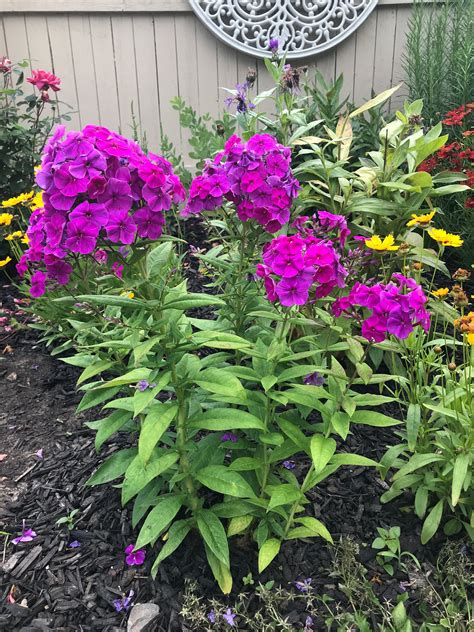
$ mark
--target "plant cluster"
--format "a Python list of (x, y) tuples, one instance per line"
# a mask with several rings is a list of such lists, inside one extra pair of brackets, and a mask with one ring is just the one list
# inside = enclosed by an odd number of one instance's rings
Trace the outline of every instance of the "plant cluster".
[[(345, 466), (376, 467), (393, 482), (385, 501), (408, 490), (414, 492), (416, 513), (423, 519), (422, 541), (434, 536), (446, 511), (445, 532), (473, 531), (472, 463), (474, 459), (472, 424), (472, 319), (464, 286), (470, 271), (456, 271), (449, 304), (434, 284), (437, 274), (449, 274), (443, 259), (446, 249), (462, 247), (463, 239), (436, 226), (438, 198), (468, 191), (461, 174), (443, 171), (432, 175), (418, 168), (448, 142), (440, 124), (425, 130), (420, 123), (423, 102), (406, 103), (390, 122), (381, 121), (376, 147), (354, 156), (358, 142), (351, 122), (385, 103), (395, 88), (342, 115), (332, 128), (321, 120), (309, 120), (301, 99), (300, 84), (305, 70), (292, 68), (274, 49), (267, 66), (275, 79), (275, 89), (251, 98), (251, 81), (231, 92), (241, 136), (231, 135), (191, 182), (179, 221), (196, 214), (206, 227), (212, 246), (191, 251), (208, 272), (208, 291), (190, 292), (185, 272), (187, 253), (183, 241), (167, 233), (167, 217), (175, 218), (187, 192), (167, 160), (102, 127), (88, 126), (78, 133), (58, 128), (46, 147), (36, 182), (42, 193), (41, 207), (32, 212), (27, 232), (28, 248), (18, 263), (29, 291), (46, 341), (72, 353), (63, 361), (83, 369), (77, 384), (84, 394), (78, 410), (102, 406), (103, 415), (87, 425), (96, 432), (96, 450), (120, 432), (120, 448), (105, 460), (89, 481), (89, 485), (115, 483), (120, 487), (122, 503), (132, 505), (132, 524), (141, 530), (127, 555), (143, 561), (145, 547), (156, 546), (158, 554), (152, 572), (185, 541), (191, 529), (200, 533), (210, 567), (224, 594), (232, 587), (229, 539), (245, 534), (256, 543), (260, 573), (276, 558), (284, 541), (317, 537), (332, 541), (323, 516), (314, 515), (311, 499), (316, 486)], [(376, 428), (397, 426), (401, 443), (391, 448), (381, 464), (347, 450), (346, 438), (359, 424)], [(275, 118), (258, 111), (263, 98), (275, 99)], [(385, 404), (399, 404), (400, 415), (386, 414)], [(304, 592), (311, 583), (309, 578), (295, 587)]]

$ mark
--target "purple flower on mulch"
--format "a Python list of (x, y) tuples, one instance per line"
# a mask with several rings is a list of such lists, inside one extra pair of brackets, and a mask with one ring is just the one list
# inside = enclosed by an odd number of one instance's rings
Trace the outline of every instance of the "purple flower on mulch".
[(321, 386), (325, 384), (325, 379), (320, 373), (316, 372), (315, 372), (305, 376), (303, 380), (304, 384), (309, 385), (317, 386)]
[(211, 610), (207, 615), (208, 620), (212, 623), (215, 623), (216, 619), (216, 615), (214, 610)]
[(225, 432), (221, 437), (221, 441), (224, 442), (229, 441), (234, 442), (234, 443), (238, 441), (238, 436), (231, 432)]
[(25, 520), (23, 520), (23, 524), (22, 533), (21, 535), (11, 540), (14, 545), (20, 544), (18, 543), (22, 542), (29, 542), (33, 540), (38, 535), (31, 529), (25, 529)]
[(307, 578), (301, 581), (297, 581), (293, 582), (296, 588), (301, 592), (306, 593), (310, 589), (311, 581), (312, 583), (312, 578)]
[(73, 540), (73, 541), (69, 543), (68, 547), (71, 548), (77, 548), (81, 546), (81, 543), (77, 540)]
[(117, 599), (113, 601), (114, 609), (115, 607), (116, 612), (126, 611), (132, 606), (131, 601), (134, 594), (134, 590), (130, 590), (128, 594), (128, 596), (125, 596), (121, 599)]
[(309, 632), (313, 629), (312, 627), (314, 623), (314, 622), (312, 617), (308, 615), (305, 621), (305, 627), (303, 632)]
[(157, 385), (154, 383), (149, 383), (147, 380), (143, 379), (138, 382), (136, 386), (136, 389), (141, 392), (144, 392), (145, 390), (154, 388)]
[(236, 615), (234, 614), (230, 608), (229, 607), (226, 611), (222, 616), (229, 626), (233, 627), (236, 625), (235, 620)]
[(282, 462), (282, 466), (286, 469), (291, 470), (293, 470), (296, 466), (295, 462), (290, 460), (286, 460)]
[(130, 544), (125, 548), (126, 558), (126, 562), (129, 566), (136, 565), (141, 565), (144, 563), (146, 552), (145, 554), (145, 550), (141, 549), (134, 552), (135, 544)]
[(40, 448), (35, 454), (36, 457), (41, 460), (44, 458), (43, 453), (43, 448)]

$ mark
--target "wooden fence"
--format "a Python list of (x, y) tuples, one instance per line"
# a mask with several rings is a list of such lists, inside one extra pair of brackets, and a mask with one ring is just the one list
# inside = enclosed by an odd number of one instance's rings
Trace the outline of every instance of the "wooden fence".
[[(257, 87), (259, 91), (270, 87), (271, 82), (261, 61), (240, 53), (220, 42), (193, 14), (186, 0), (0, 0), (0, 55), (5, 54), (13, 60), (28, 58), (32, 68), (52, 69), (62, 80), (60, 98), (75, 107), (70, 127), (75, 128), (91, 123), (99, 123), (130, 134), (131, 103), (153, 150), (158, 147), (161, 126), (174, 143), (185, 148), (187, 143), (181, 139), (177, 113), (170, 107), (170, 99), (178, 94), (201, 113), (208, 112), (215, 115), (222, 110), (225, 93), (222, 89), (244, 80), (248, 66), (258, 70)], [(370, 97), (372, 91), (379, 92), (401, 81), (403, 76), (401, 59), (411, 7), (411, 0), (379, 0), (377, 7), (356, 32), (330, 51), (309, 59), (310, 77), (316, 67), (329, 79), (343, 73), (345, 78), (345, 92), (357, 104)], [(399, 105), (404, 96), (403, 87), (391, 105)]]

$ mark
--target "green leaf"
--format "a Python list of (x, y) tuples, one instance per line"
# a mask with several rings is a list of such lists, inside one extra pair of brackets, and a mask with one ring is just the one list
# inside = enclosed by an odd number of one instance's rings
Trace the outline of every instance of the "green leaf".
[(303, 526), (292, 528), (288, 533), (286, 539), (293, 539), (319, 536), (331, 543), (333, 543), (332, 536), (324, 525), (318, 520), (312, 517), (304, 517), (294, 520)]
[(144, 489), (139, 492), (134, 501), (132, 516), (132, 526), (134, 529), (143, 517), (150, 507), (155, 506), (159, 496), (161, 489), (162, 482), (158, 479), (153, 480)]
[(396, 86), (384, 91), (368, 101), (364, 104), (355, 110), (350, 113), (349, 118), (353, 118), (364, 112), (381, 104), (391, 97), (401, 86), (401, 83)]
[(170, 451), (160, 456), (157, 455), (145, 465), (138, 454), (127, 469), (122, 487), (122, 504), (124, 505), (151, 481), (177, 462), (179, 455), (177, 452)]
[(243, 498), (254, 498), (255, 494), (251, 487), (243, 477), (237, 472), (222, 465), (211, 465), (198, 471), (195, 476), (200, 483), (212, 490), (227, 495)]
[(173, 243), (169, 241), (157, 245), (154, 249), (148, 252), (146, 259), (146, 273), (148, 278), (152, 279), (160, 274), (163, 268), (170, 262), (173, 249)]
[(335, 452), (336, 448), (336, 441), (331, 438), (327, 438), (321, 435), (315, 435), (311, 438), (310, 447), (311, 455), (316, 473), (321, 472), (331, 459)]
[(452, 483), (452, 493), (451, 497), (452, 505), (456, 506), (459, 500), (460, 496), (470, 463), (470, 459), (468, 453), (461, 453), (457, 455), (454, 465)]
[(169, 530), (167, 539), (153, 565), (150, 573), (155, 580), (159, 564), (173, 553), (179, 547), (186, 537), (189, 532), (191, 527), (186, 520), (180, 520), (173, 523)]
[(86, 485), (90, 486), (102, 484), (112, 481), (125, 473), (130, 464), (136, 456), (137, 452), (136, 448), (129, 448), (116, 452), (105, 461), (101, 465), (90, 478), (86, 481)]
[(341, 438), (345, 440), (349, 432), (350, 423), (351, 419), (347, 413), (340, 411), (338, 411), (332, 415), (331, 419), (331, 423), (334, 430)]
[(225, 305), (224, 301), (216, 296), (209, 295), (202, 293), (187, 293), (178, 298), (171, 300), (163, 305), (163, 309), (174, 309), (184, 311), (201, 307), (216, 305), (217, 306), (221, 306)]
[(205, 542), (206, 556), (214, 576), (222, 592), (226, 595), (230, 593), (232, 588), (232, 577), (230, 572), (229, 565), (224, 564), (213, 552)]
[(144, 368), (138, 368), (130, 371), (105, 383), (98, 386), (97, 389), (109, 388), (117, 386), (128, 385), (134, 384), (142, 380), (145, 380), (149, 378), (152, 369)]
[(227, 537), (231, 537), (240, 533), (244, 531), (249, 527), (252, 522), (254, 518), (252, 515), (245, 515), (243, 516), (236, 516), (232, 518), (229, 522), (227, 530)]
[(189, 423), (189, 427), (203, 430), (218, 431), (222, 431), (238, 429), (250, 429), (265, 430), (263, 422), (253, 415), (242, 410), (231, 408), (213, 408), (201, 413), (193, 416)]
[(339, 453), (334, 455), (331, 459), (331, 465), (335, 465), (340, 466), (344, 465), (359, 466), (378, 466), (379, 464), (375, 461), (371, 459), (361, 455), (348, 453)]
[[(95, 448), (98, 453), (105, 441), (106, 441), (121, 428), (132, 418), (128, 411), (123, 411), (117, 410), (105, 419), (99, 420), (97, 427), (98, 430), (95, 439)], [(92, 428), (96, 422), (89, 422), (85, 425)]]
[(368, 385), (370, 383), (373, 373), (373, 371), (371, 367), (367, 364), (358, 362), (356, 365), (356, 369), (358, 374), (362, 380), (364, 384)]
[(419, 429), (421, 422), (421, 408), (419, 404), (410, 403), (409, 407), (408, 407), (406, 423), (407, 425), (407, 436), (408, 446), (411, 451), (414, 451), (416, 444)]
[(156, 404), (146, 416), (140, 431), (138, 446), (138, 451), (143, 463), (147, 463), (151, 456), (156, 445), (168, 428), (175, 417), (179, 407), (175, 404)]
[(265, 391), (266, 392), (272, 388), (278, 380), (277, 376), (272, 375), (268, 375), (261, 378), (261, 383)]
[(158, 499), (157, 504), (148, 515), (140, 531), (134, 549), (138, 549), (157, 539), (168, 525), (172, 522), (182, 505), (182, 497), (174, 495), (170, 495)]
[(223, 349), (234, 349), (238, 350), (241, 349), (245, 350), (251, 346), (251, 343), (237, 335), (218, 331), (200, 331), (193, 334), (192, 339), (193, 342), (198, 345), (212, 348)]
[(277, 422), (279, 426), (283, 432), (295, 445), (308, 454), (309, 454), (309, 440), (300, 429), (294, 424), (287, 420), (281, 418), (277, 418)]
[(135, 365), (139, 363), (142, 358), (153, 349), (153, 347), (159, 343), (161, 339), (161, 335), (157, 335), (150, 338), (141, 343), (134, 348), (133, 352), (133, 356)]
[(423, 545), (427, 543), (433, 536), (436, 532), (439, 526), (442, 517), (444, 505), (444, 501), (442, 498), (433, 508), (428, 515), (424, 522), (421, 534), (421, 541)]
[(289, 484), (281, 484), (274, 489), (271, 493), (270, 499), (267, 508), (267, 512), (277, 507), (284, 505), (293, 503), (303, 498), (301, 491), (293, 485)]
[(260, 461), (255, 458), (251, 457), (240, 457), (231, 462), (228, 468), (234, 471), (249, 471), (259, 469), (261, 465)]
[(417, 490), (415, 496), (415, 501), (414, 503), (416, 515), (421, 519), (423, 518), (426, 512), (429, 495), (428, 488), (421, 486)]
[(230, 566), (228, 542), (224, 528), (218, 517), (210, 510), (203, 509), (197, 512), (197, 522), (198, 528), (206, 544), (219, 561), (229, 568)]
[(445, 460), (445, 456), (438, 454), (433, 454), (429, 453), (427, 454), (417, 454), (413, 455), (407, 463), (398, 470), (393, 477), (393, 481), (396, 481), (409, 474), (423, 467), (432, 463)]
[(169, 383), (171, 378), (171, 372), (167, 371), (161, 375), (153, 388), (148, 388), (143, 391), (136, 390), (136, 391), (133, 397), (133, 412), (135, 417), (141, 413)]
[(266, 540), (260, 548), (258, 556), (258, 572), (262, 573), (265, 568), (269, 565), (278, 554), (280, 550), (281, 545), (280, 541), (274, 538), (269, 538), (271, 539)]
[(399, 425), (401, 421), (377, 412), (369, 410), (357, 410), (353, 415), (350, 422), (365, 425), (377, 427), (391, 427), (389, 426)]
[(96, 406), (101, 403), (114, 397), (119, 391), (119, 387), (108, 390), (91, 390), (85, 393), (80, 402), (77, 408), (76, 412), (81, 412), (89, 409)]
[(222, 369), (214, 368), (209, 368), (200, 372), (195, 382), (204, 389), (210, 392), (231, 397), (240, 397), (245, 396), (245, 391), (239, 379), (234, 375)]
[(115, 363), (112, 361), (105, 360), (101, 360), (90, 365), (83, 371), (77, 381), (77, 386), (78, 386), (85, 381), (98, 374), (103, 372), (112, 367)]

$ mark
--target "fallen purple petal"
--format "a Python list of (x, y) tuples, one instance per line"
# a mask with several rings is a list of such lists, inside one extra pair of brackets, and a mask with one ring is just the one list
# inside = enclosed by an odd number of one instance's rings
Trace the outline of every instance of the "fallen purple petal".
[(43, 448), (40, 448), (35, 454), (38, 459), (42, 459), (44, 458), (43, 453)]
[(81, 546), (81, 542), (80, 542), (77, 540), (73, 540), (73, 541), (69, 543), (68, 547), (71, 548), (77, 548)]
[(234, 614), (230, 608), (229, 607), (226, 611), (222, 616), (229, 626), (233, 627), (236, 625), (235, 620), (236, 615)]

